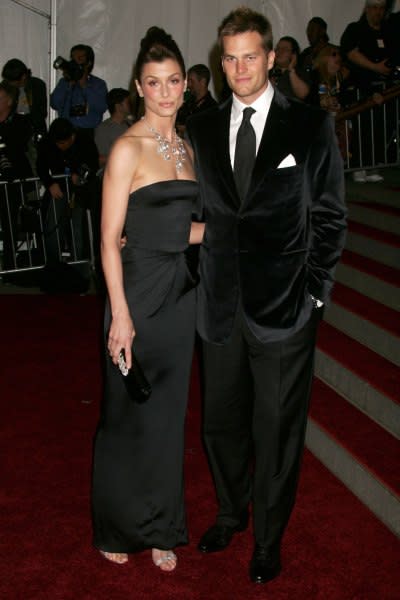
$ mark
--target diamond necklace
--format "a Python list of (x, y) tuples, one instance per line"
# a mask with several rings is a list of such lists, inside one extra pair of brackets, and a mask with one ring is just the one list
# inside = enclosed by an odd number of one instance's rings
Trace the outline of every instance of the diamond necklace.
[(165, 161), (171, 160), (171, 156), (175, 157), (176, 169), (178, 173), (183, 169), (183, 164), (186, 159), (186, 152), (183, 141), (174, 131), (171, 143), (167, 138), (164, 137), (148, 123), (144, 117), (142, 119), (147, 128), (154, 136), (158, 144), (157, 153), (160, 154)]

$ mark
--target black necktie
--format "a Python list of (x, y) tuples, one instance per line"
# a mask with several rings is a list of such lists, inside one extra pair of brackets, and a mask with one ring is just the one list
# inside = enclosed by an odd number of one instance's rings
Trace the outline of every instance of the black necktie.
[(239, 195), (242, 202), (245, 198), (249, 188), (256, 154), (256, 139), (255, 132), (251, 124), (250, 119), (255, 110), (250, 107), (243, 109), (243, 118), (237, 134), (234, 161), (234, 178)]

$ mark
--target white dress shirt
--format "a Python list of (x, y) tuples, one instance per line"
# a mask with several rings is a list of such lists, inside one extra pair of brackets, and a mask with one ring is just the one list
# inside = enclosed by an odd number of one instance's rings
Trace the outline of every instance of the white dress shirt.
[(230, 157), (232, 168), (234, 167), (234, 161), (237, 133), (243, 118), (243, 110), (250, 106), (256, 111), (251, 117), (250, 121), (254, 129), (256, 137), (256, 154), (257, 154), (274, 93), (274, 89), (270, 82), (265, 91), (250, 105), (243, 104), (234, 94), (232, 104), (230, 120), (230, 131), (229, 135)]

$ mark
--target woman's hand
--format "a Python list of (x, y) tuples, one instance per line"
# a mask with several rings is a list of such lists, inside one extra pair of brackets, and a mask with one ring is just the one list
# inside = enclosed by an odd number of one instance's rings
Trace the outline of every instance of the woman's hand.
[(53, 199), (59, 199), (63, 198), (63, 193), (58, 183), (54, 183), (50, 185), (48, 189), (50, 194)]
[(125, 353), (125, 358), (128, 370), (130, 369), (132, 364), (132, 354), (131, 352), (133, 340), (135, 336), (135, 329), (131, 318), (128, 312), (124, 312), (112, 318), (111, 326), (109, 331), (107, 347), (110, 356), (114, 364), (118, 364), (118, 358), (121, 351), (123, 349)]

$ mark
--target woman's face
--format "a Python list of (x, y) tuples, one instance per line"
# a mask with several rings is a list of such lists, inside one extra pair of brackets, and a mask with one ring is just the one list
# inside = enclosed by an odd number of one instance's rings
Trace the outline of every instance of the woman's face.
[(341, 66), (341, 59), (340, 52), (337, 50), (331, 50), (329, 54), (326, 59), (327, 67), (329, 73), (334, 74), (338, 72), (340, 70)]
[(144, 99), (145, 110), (161, 117), (167, 117), (174, 116), (183, 102), (183, 95), (186, 85), (185, 79), (178, 62), (172, 59), (166, 59), (161, 62), (150, 62), (144, 65), (141, 75), (140, 81), (135, 81), (139, 95)]

